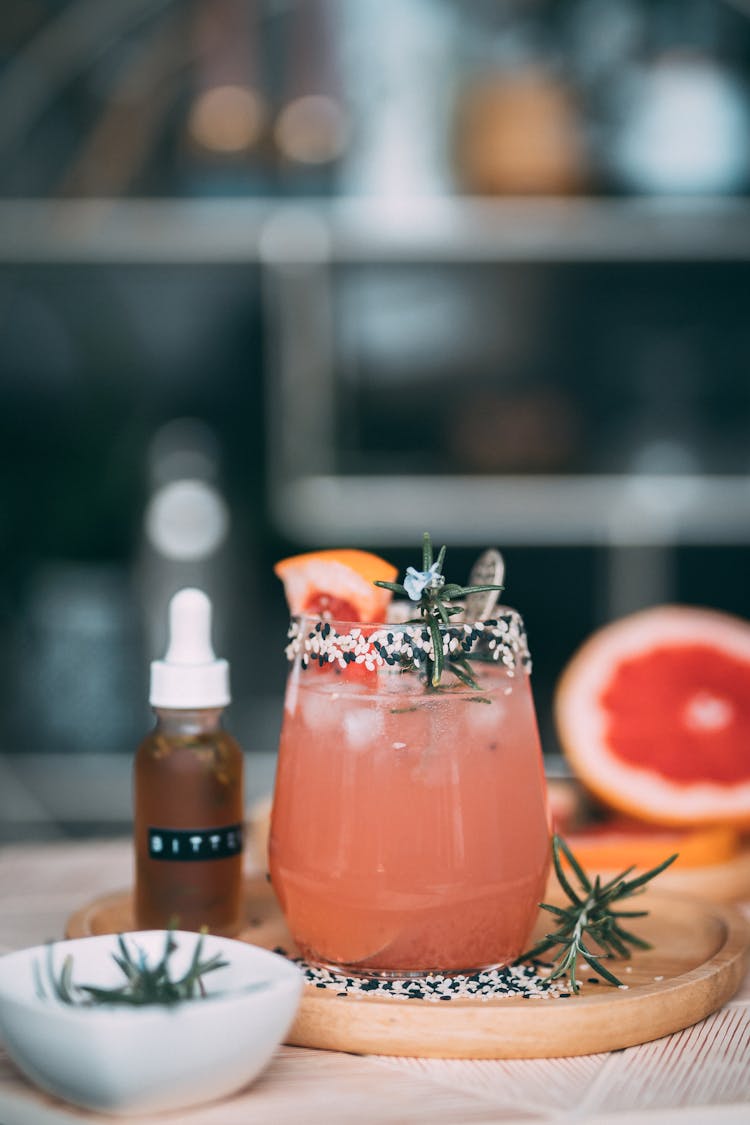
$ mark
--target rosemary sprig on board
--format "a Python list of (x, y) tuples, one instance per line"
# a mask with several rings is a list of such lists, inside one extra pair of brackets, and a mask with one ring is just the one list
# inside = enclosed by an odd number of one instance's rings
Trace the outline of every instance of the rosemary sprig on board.
[[(144, 952), (136, 946), (137, 954), (133, 955), (122, 934), (117, 935), (119, 954), (113, 952), (112, 956), (126, 980), (119, 988), (104, 988), (91, 985), (73, 984), (73, 957), (69, 954), (65, 957), (59, 975), (54, 971), (53, 944), (47, 946), (47, 977), (53, 994), (61, 1003), (80, 1006), (111, 1005), (143, 1006), (160, 1004), (168, 1006), (206, 994), (202, 978), (208, 973), (228, 965), (218, 954), (205, 960), (201, 959), (204, 937), (203, 931), (198, 938), (189, 967), (182, 977), (174, 980), (170, 978), (169, 963), (172, 953), (178, 948), (171, 929), (167, 931), (164, 951), (160, 960), (153, 968), (148, 965)], [(39, 966), (35, 964), (37, 991), (41, 997), (46, 997)]]
[[(564, 840), (556, 834), (552, 840), (553, 861), (558, 880), (571, 905), (564, 908), (543, 902), (539, 905), (558, 919), (559, 926), (518, 960), (533, 960), (552, 949), (559, 948), (550, 980), (567, 975), (573, 992), (578, 992), (580, 987), (576, 977), (579, 956), (599, 977), (620, 988), (623, 983), (603, 964), (601, 960), (630, 956), (631, 948), (650, 949), (650, 944), (628, 930), (621, 923), (621, 919), (647, 916), (648, 910), (630, 911), (612, 909), (620, 901), (641, 893), (647, 883), (673, 863), (678, 854), (672, 855), (656, 867), (632, 879), (627, 878), (634, 868), (630, 867), (603, 884), (598, 875), (593, 881), (588, 877)], [(567, 860), (579, 884), (578, 890), (574, 888), (563, 867), (561, 853)]]
[(375, 585), (392, 591), (415, 602), (421, 616), (430, 632), (433, 655), (428, 661), (427, 674), (427, 687), (438, 688), (445, 667), (464, 684), (476, 690), (480, 687), (474, 678), (469, 659), (464, 655), (444, 655), (440, 625), (449, 626), (451, 617), (462, 612), (463, 607), (449, 604), (455, 600), (470, 594), (493, 590), (501, 591), (505, 588), (501, 585), (474, 585), (464, 586), (446, 582), (443, 572), (446, 547), (442, 546), (435, 561), (433, 555), (433, 548), (430, 534), (426, 531), (423, 536), (422, 561), (422, 571), (408, 566), (403, 584), (376, 580)]

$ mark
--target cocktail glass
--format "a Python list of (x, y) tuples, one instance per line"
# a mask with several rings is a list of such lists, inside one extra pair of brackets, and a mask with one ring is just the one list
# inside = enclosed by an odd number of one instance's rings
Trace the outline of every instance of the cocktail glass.
[(517, 612), (501, 607), (492, 620), (439, 626), (446, 661), (470, 670), (475, 687), (446, 670), (438, 689), (429, 688), (424, 672), (433, 640), (422, 624), (363, 624), (309, 617), (293, 618), (287, 652), (290, 660), (270, 835), (270, 877), (301, 955), (311, 963), (361, 975), (402, 977), (474, 971), (511, 962), (525, 949), (548, 875), (550, 833), (540, 746), (529, 680), (530, 665), (523, 623)]

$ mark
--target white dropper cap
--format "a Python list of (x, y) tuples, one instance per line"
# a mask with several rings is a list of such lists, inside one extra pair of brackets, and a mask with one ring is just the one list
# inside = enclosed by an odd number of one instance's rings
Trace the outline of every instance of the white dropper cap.
[(211, 602), (205, 593), (195, 588), (184, 588), (173, 596), (169, 605), (169, 644), (164, 660), (151, 662), (150, 702), (151, 706), (184, 710), (226, 706), (230, 702), (229, 667), (226, 660), (216, 659), (211, 640)]

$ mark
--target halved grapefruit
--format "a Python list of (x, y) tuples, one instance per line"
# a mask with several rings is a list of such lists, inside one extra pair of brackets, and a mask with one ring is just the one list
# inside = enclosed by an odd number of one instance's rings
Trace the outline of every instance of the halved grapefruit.
[(713, 610), (674, 605), (658, 607), (628, 616), (596, 632), (579, 650), (562, 675), (556, 695), (555, 718), (563, 750), (578, 778), (606, 804), (646, 821), (673, 825), (730, 824), (750, 828), (750, 622)]
[(283, 584), (291, 614), (311, 613), (352, 622), (375, 622), (383, 620), (392, 596), (390, 591), (374, 585), (375, 581), (394, 581), (397, 575), (397, 568), (375, 554), (355, 549), (334, 549), (307, 553), (286, 558), (275, 564), (274, 571)]

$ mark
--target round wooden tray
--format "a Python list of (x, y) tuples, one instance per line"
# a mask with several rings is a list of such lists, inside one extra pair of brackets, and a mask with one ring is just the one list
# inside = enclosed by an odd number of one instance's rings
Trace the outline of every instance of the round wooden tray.
[[(612, 967), (629, 988), (585, 984), (577, 996), (528, 1000), (501, 997), (495, 1000), (457, 999), (438, 1004), (430, 1001), (371, 998), (360, 994), (339, 997), (332, 991), (307, 986), (287, 1042), (294, 1045), (356, 1053), (449, 1058), (534, 1058), (569, 1056), (608, 1051), (649, 1041), (689, 1026), (716, 1010), (737, 991), (745, 970), (750, 937), (750, 927), (733, 908), (649, 891), (638, 902), (651, 913), (639, 921), (638, 933), (654, 946)], [(263, 879), (250, 879), (246, 885), (246, 920), (238, 939), (272, 949), (279, 947), (294, 953), (294, 947), (269, 884)], [(69, 938), (133, 930), (132, 898), (128, 891), (98, 899), (74, 913), (65, 929)], [(548, 923), (540, 914), (538, 931)]]

